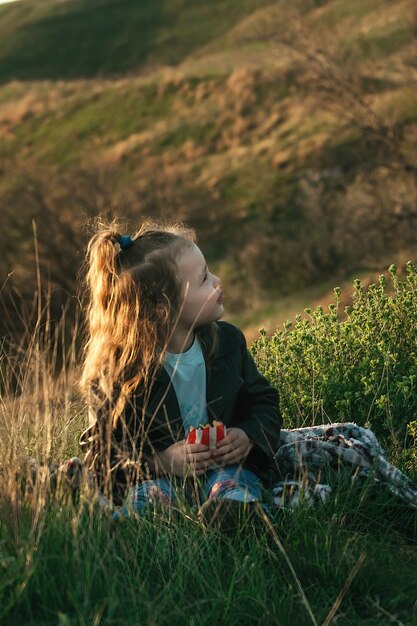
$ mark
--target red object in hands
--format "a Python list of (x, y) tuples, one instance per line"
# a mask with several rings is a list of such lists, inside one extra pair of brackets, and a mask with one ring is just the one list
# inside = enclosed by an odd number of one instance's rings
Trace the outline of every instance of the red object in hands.
[(213, 426), (208, 425), (200, 426), (197, 428), (191, 427), (186, 442), (190, 444), (200, 443), (209, 447), (209, 449), (215, 449), (220, 441), (226, 437), (226, 428), (224, 424), (217, 421), (213, 421)]

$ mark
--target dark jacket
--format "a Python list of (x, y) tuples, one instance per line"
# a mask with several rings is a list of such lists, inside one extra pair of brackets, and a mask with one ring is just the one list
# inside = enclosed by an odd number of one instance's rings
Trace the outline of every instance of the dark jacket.
[[(240, 329), (230, 323), (219, 321), (217, 325), (218, 335), (218, 349), (215, 357), (207, 366), (207, 383), (206, 387), (207, 409), (210, 422), (215, 419), (224, 423), (228, 427), (237, 427), (244, 430), (254, 445), (243, 465), (256, 473), (267, 487), (277, 477), (272, 457), (278, 446), (282, 421), (278, 401), (278, 393), (258, 370), (247, 348), (245, 338)], [(153, 450), (160, 451), (186, 437), (175, 391), (168, 374), (164, 368), (159, 368), (146, 398), (139, 394), (133, 396), (115, 430), (109, 431), (105, 420), (100, 419), (82, 435), (81, 444), (88, 459), (90, 468), (97, 474), (103, 473), (103, 455), (110, 453), (110, 465), (113, 477), (113, 487), (121, 499), (130, 469), (141, 467), (143, 476), (153, 477), (152, 464), (145, 462), (151, 459)], [(208, 339), (203, 330), (200, 336), (205, 356), (209, 350)]]

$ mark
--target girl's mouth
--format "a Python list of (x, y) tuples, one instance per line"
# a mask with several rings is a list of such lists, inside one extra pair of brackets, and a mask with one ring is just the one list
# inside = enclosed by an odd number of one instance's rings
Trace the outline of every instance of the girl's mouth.
[(222, 304), (224, 299), (223, 292), (222, 292), (217, 301), (217, 303)]

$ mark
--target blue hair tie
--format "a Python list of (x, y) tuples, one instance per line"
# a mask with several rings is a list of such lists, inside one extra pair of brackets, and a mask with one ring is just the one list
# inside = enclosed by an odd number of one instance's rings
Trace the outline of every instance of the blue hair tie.
[(119, 243), (122, 250), (125, 250), (130, 247), (133, 243), (131, 236), (127, 235), (123, 236), (121, 236), (119, 240)]

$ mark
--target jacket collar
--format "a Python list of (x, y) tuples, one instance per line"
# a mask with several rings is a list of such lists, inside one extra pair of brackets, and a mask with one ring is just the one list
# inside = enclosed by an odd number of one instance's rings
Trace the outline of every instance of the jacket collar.
[[(231, 333), (225, 331), (221, 323), (216, 322), (214, 323), (217, 334), (218, 342), (216, 355), (215, 359), (221, 358), (230, 353), (236, 350), (236, 340)], [(212, 345), (213, 337), (210, 326), (200, 328), (199, 334), (205, 354), (208, 353)]]
[[(218, 346), (218, 351), (211, 363), (206, 366), (206, 395), (209, 420), (220, 419), (231, 399), (243, 384), (242, 378), (231, 370), (224, 358), (228, 354), (236, 350), (236, 340), (227, 333), (222, 333), (218, 326), (218, 332), (222, 334)], [(156, 416), (159, 423), (166, 421), (166, 410), (170, 417), (169, 421), (175, 439), (183, 438), (185, 434), (177, 397), (169, 375), (163, 366), (156, 373), (150, 400), (148, 407), (148, 411)], [(207, 354), (211, 346), (211, 334), (204, 329), (200, 332), (203, 348), (203, 353)]]

